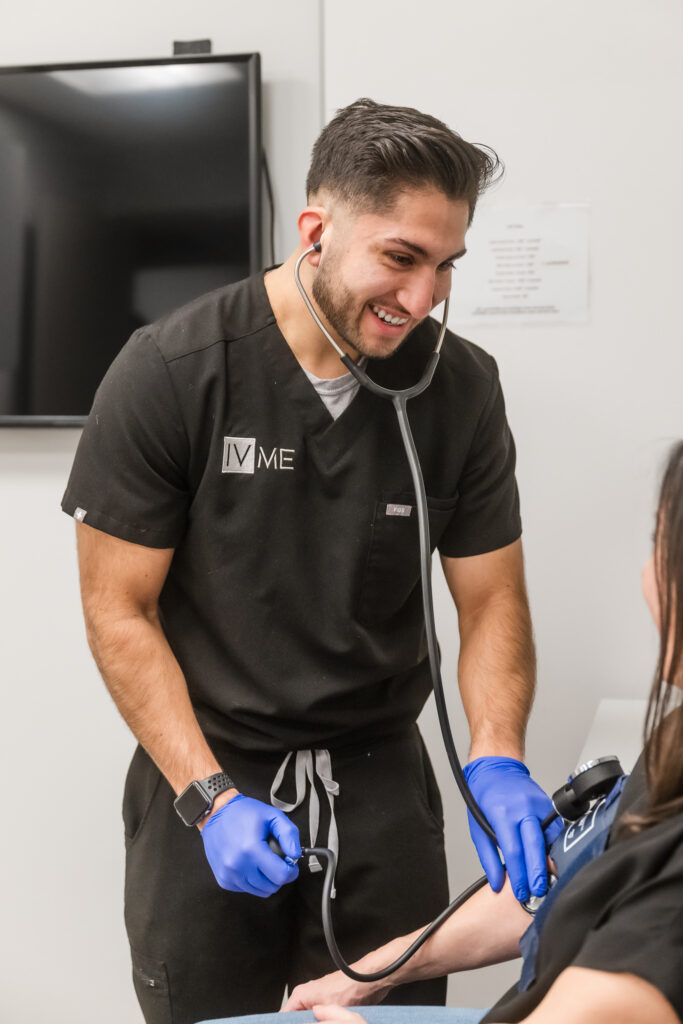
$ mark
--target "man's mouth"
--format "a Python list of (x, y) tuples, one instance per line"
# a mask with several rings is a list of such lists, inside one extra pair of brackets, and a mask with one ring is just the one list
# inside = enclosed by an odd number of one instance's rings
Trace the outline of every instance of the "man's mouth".
[(386, 324), (393, 326), (402, 326), (408, 322), (409, 317), (402, 317), (387, 310), (386, 310), (380, 305), (371, 304), (370, 307), (373, 313), (382, 321)]

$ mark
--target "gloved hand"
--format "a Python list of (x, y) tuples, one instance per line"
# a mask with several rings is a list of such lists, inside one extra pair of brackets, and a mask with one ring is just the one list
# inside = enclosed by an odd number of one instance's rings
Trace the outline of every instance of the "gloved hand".
[[(282, 886), (295, 880), (299, 873), (298, 866), (292, 862), (302, 856), (298, 829), (283, 812), (261, 801), (238, 794), (208, 818), (201, 832), (207, 858), (218, 883), (222, 888), (235, 892), (243, 892), (262, 897), (270, 896)], [(286, 857), (291, 859), (289, 863), (271, 851), (266, 840), (272, 834), (278, 840)]]
[[(464, 775), (477, 802), (495, 832), (515, 896), (522, 903), (531, 895), (544, 895), (547, 888), (546, 841), (549, 845), (562, 829), (562, 819), (554, 821), (547, 829), (545, 839), (540, 824), (553, 809), (551, 800), (530, 776), (529, 771), (523, 763), (511, 757), (479, 757), (464, 767)], [(504, 881), (504, 871), (496, 847), (468, 812), (470, 833), (491, 888), (496, 892), (501, 889)]]

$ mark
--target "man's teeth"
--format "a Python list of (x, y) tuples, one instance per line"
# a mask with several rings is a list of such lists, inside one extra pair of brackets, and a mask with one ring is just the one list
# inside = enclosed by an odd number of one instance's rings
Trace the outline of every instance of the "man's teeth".
[(373, 305), (372, 308), (373, 312), (382, 320), (393, 325), (404, 325), (408, 320), (408, 318), (403, 318), (396, 316), (392, 316), (380, 307)]

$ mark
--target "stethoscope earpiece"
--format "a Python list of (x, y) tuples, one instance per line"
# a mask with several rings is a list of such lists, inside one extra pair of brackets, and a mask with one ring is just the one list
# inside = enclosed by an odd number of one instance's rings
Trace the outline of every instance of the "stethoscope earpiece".
[(320, 241), (318, 241), (314, 243), (312, 247), (315, 252), (320, 253), (321, 253), (322, 249), (322, 246)]

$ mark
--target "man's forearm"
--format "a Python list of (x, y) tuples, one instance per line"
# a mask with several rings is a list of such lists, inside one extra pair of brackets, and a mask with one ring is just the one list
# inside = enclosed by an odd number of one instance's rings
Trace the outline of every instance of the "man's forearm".
[(88, 642), (101, 674), (119, 710), (136, 737), (160, 769), (176, 792), (180, 792), (191, 780), (207, 776), (221, 769), (200, 728), (190, 701), (185, 678), (156, 617), (147, 617), (142, 614), (122, 613), (118, 616), (108, 615), (87, 622)]
[(510, 588), (492, 596), (482, 605), (465, 613), (461, 611), (459, 619), (460, 636), (459, 685), (470, 728), (471, 739), (470, 760), (485, 755), (500, 755), (524, 759), (524, 735), (533, 700), (536, 667), (532, 628), (528, 604), (524, 590)]

